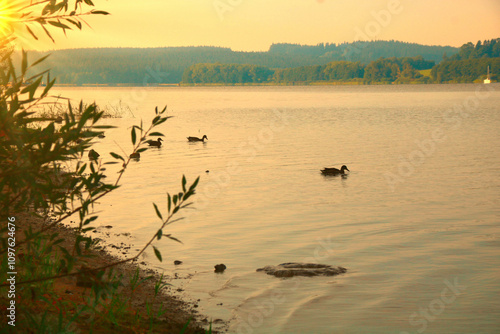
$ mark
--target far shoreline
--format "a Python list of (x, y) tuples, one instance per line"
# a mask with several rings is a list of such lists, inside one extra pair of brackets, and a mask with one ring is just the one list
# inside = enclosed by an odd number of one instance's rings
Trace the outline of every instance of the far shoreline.
[[(447, 82), (437, 83), (433, 82), (427, 83), (420, 82), (402, 83), (379, 82), (375, 83), (340, 82), (301, 82), (281, 84), (277, 83), (237, 83), (233, 84), (211, 83), (206, 83), (188, 84), (184, 83), (170, 84), (151, 84), (147, 85), (127, 84), (55, 84), (54, 87), (59, 88), (139, 88), (152, 88), (201, 87), (310, 87), (333, 86), (414, 86), (437, 85), (457, 85), (472, 84), (470, 85), (485, 84), (479, 81), (477, 82)], [(498, 82), (493, 81), (489, 84), (497, 84)]]

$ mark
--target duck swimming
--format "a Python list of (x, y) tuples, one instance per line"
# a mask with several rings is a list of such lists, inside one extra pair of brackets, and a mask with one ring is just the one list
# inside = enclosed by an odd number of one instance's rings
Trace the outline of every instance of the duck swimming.
[(151, 140), (148, 141), (149, 146), (157, 147), (161, 147), (162, 143), (161, 144), (162, 138), (158, 138), (157, 141)]
[(201, 139), (197, 137), (187, 137), (188, 141), (192, 142), (196, 142), (199, 141), (204, 142), (205, 139), (208, 139), (206, 135), (204, 135)]
[(349, 171), (349, 169), (344, 165), (343, 165), (340, 170), (336, 168), (325, 168), (320, 172), (324, 175), (344, 175), (346, 170)]

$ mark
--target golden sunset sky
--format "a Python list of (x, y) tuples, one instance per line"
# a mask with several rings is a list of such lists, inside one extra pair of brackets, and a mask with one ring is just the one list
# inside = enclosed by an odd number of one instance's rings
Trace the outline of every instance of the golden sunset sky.
[(494, 0), (141, 0), (94, 0), (97, 9), (109, 11), (111, 16), (95, 16), (88, 20), (93, 29), (86, 28), (81, 32), (69, 32), (67, 37), (58, 34), (56, 45), (47, 40), (31, 44), (31, 49), (50, 49), (92, 47), (142, 47), (195, 46), (204, 45), (229, 47), (234, 50), (249, 51), (266, 51), (272, 43), (297, 43), (306, 44), (351, 42), (357, 40), (396, 40), (431, 45), (443, 45), (460, 46), (467, 42), (500, 37), (500, 0)]

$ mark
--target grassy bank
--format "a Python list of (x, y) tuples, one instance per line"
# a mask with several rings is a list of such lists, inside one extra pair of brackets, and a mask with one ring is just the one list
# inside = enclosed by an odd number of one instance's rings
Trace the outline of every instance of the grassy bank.
[[(189, 304), (170, 294), (170, 287), (165, 282), (165, 277), (154, 272), (140, 267), (135, 263), (123, 263), (106, 272), (103, 276), (99, 277), (93, 271), (83, 275), (74, 275), (37, 283), (15, 285), (15, 327), (7, 326), (6, 321), (9, 312), (8, 287), (1, 287), (0, 292), (0, 314), (2, 318), (2, 327), (7, 331), (19, 333), (182, 333), (206, 333), (200, 322), (194, 320), (200, 318), (193, 304)], [(16, 247), (16, 279), (22, 282), (33, 275), (28, 271), (42, 271), (46, 274), (59, 272), (61, 256), (56, 250), (46, 248), (44, 243), (27, 247), (26, 244)], [(51, 221), (26, 213), (15, 215), (16, 240), (22, 241), (24, 235), (33, 231), (39, 231), (48, 225)], [(103, 251), (98, 242), (87, 250), (83, 250), (81, 265), (96, 268), (117, 262), (117, 259)], [(61, 239), (60, 245), (68, 249), (76, 243), (77, 234), (75, 230), (61, 225), (56, 225), (51, 232)], [(99, 294), (104, 291), (108, 292), (104, 295)]]

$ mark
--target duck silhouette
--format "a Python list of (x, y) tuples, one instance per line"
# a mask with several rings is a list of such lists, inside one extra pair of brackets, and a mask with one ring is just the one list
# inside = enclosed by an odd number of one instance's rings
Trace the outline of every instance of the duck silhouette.
[(194, 137), (187, 137), (188, 141), (193, 142), (197, 142), (199, 141), (204, 142), (205, 139), (208, 139), (206, 135), (205, 134), (202, 138)]
[(149, 146), (156, 147), (161, 147), (162, 143), (161, 144), (162, 138), (158, 138), (157, 141), (151, 140), (148, 141)]
[(320, 172), (324, 175), (344, 175), (346, 170), (349, 171), (349, 169), (344, 165), (343, 165), (340, 170), (336, 168), (325, 168)]

